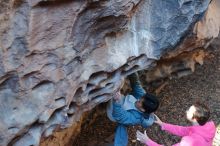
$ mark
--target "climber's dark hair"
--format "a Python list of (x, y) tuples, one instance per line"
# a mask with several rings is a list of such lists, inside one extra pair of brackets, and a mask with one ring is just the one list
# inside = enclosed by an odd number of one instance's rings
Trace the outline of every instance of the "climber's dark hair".
[(203, 126), (201, 125), (207, 124), (205, 123), (209, 120), (210, 116), (210, 111), (208, 107), (208, 106), (203, 103), (199, 102), (197, 102), (194, 104), (192, 105), (194, 106), (196, 110), (193, 115), (193, 118), (196, 119), (199, 124), (199, 125)]
[(144, 99), (142, 103), (142, 106), (145, 111), (145, 113), (149, 114), (156, 111), (158, 109), (159, 105), (159, 101), (157, 97), (149, 93), (146, 93), (143, 97)]

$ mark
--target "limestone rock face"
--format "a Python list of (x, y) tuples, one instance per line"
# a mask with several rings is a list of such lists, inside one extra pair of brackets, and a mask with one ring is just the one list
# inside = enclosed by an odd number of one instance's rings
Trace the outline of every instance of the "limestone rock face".
[(0, 146), (8, 145), (21, 146), (39, 145), (41, 139), (49, 136), (55, 131), (69, 127), (77, 123), (84, 112), (91, 109), (98, 104), (109, 100), (111, 96), (119, 87), (121, 83), (121, 79), (134, 72), (139, 70), (151, 68), (154, 64), (155, 60), (162, 58), (172, 58), (184, 51), (191, 51), (196, 48), (204, 46), (211, 40), (219, 34), (219, 10), (220, 2), (213, 0), (210, 5), (210, 0), (0, 0), (0, 119)]

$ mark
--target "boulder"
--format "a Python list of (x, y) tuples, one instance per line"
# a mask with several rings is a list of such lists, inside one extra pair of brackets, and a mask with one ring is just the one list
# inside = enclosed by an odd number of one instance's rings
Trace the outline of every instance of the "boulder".
[[(120, 86), (121, 80), (132, 73), (140, 70), (154, 68), (158, 61), (174, 58), (184, 52), (187, 53), (199, 48), (206, 47), (214, 38), (218, 36), (220, 23), (219, 15), (219, 11), (220, 4), (219, 0), (124, 0), (8, 0), (0, 0), (0, 145), (29, 146), (44, 144), (43, 140), (52, 135), (56, 131), (71, 127), (73, 130), (69, 130), (72, 134), (77, 133), (77, 125), (82, 121), (82, 117), (86, 118), (85, 112), (90, 110), (100, 103), (108, 101), (112, 95)], [(65, 142), (60, 141), (61, 145), (65, 145), (66, 139)]]

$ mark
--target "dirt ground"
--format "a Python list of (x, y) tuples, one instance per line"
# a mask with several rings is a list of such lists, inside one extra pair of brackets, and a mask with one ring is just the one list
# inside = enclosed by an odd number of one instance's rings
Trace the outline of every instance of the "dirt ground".
[[(211, 117), (215, 124), (220, 126), (220, 45), (219, 40), (214, 42), (208, 49), (211, 53), (210, 55), (211, 57), (205, 61), (203, 66), (197, 65), (195, 73), (191, 75), (177, 79), (172, 79), (168, 81), (168, 84), (159, 95), (161, 103), (159, 110), (155, 113), (161, 118), (162, 121), (181, 125), (190, 125), (185, 119), (185, 112), (197, 99), (208, 104), (212, 112)], [(107, 116), (103, 113), (96, 118), (94, 122), (90, 121), (90, 126), (88, 123), (83, 126), (81, 134), (77, 138), (72, 144), (72, 146), (110, 146), (111, 141), (113, 140), (116, 124), (108, 120)], [(160, 128), (156, 125), (154, 125), (146, 130), (149, 136), (149, 137), (161, 144), (164, 144), (165, 146), (169, 146), (181, 140), (177, 137), (160, 130)], [(143, 131), (145, 130), (139, 126), (131, 126), (128, 128), (129, 134), (129, 146), (143, 146), (136, 140), (136, 129)], [(220, 146), (219, 143), (214, 146)], [(220, 137), (216, 138), (220, 139)]]

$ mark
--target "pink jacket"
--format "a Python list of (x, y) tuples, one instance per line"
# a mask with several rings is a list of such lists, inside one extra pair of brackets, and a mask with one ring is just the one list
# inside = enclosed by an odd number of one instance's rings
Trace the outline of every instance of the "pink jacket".
[[(212, 146), (212, 142), (215, 135), (215, 131), (216, 131), (215, 125), (213, 121), (209, 121), (211, 122), (207, 122), (205, 125), (201, 126), (200, 125), (184, 127), (185, 126), (180, 126), (164, 123), (162, 125), (162, 130), (165, 130), (175, 135), (180, 136), (182, 137), (181, 141), (173, 146)], [(151, 140), (146, 141), (146, 145), (151, 146), (163, 146), (159, 144), (158, 144)]]

